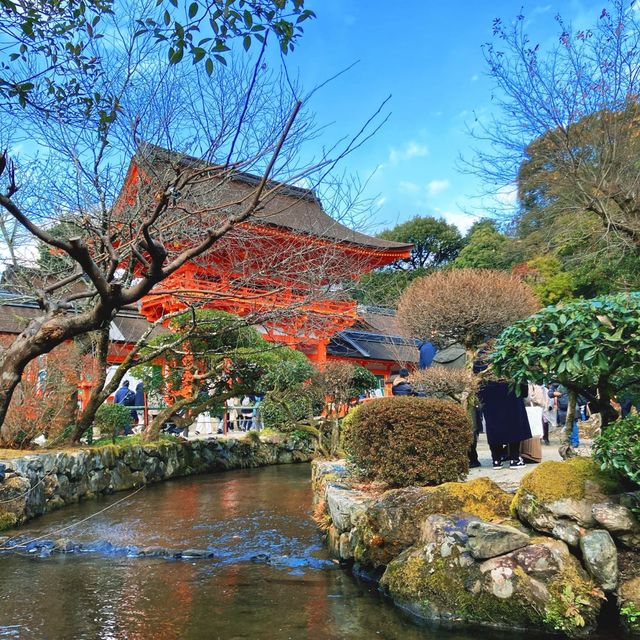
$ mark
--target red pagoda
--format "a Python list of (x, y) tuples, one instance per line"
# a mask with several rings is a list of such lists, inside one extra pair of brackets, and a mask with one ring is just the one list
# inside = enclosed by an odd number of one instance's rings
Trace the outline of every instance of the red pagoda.
[[(154, 321), (166, 314), (184, 307), (188, 302), (242, 316), (250, 314), (266, 319), (260, 323), (266, 339), (283, 342), (303, 352), (314, 361), (326, 361), (328, 343), (333, 336), (357, 322), (358, 314), (355, 301), (345, 298), (339, 284), (348, 278), (355, 279), (367, 272), (408, 256), (413, 245), (384, 240), (354, 231), (329, 216), (312, 190), (270, 181), (268, 188), (269, 195), (251, 217), (221, 238), (210, 251), (179, 269), (142, 301), (140, 312), (147, 320)], [(180, 205), (194, 225), (212, 224), (203, 214), (213, 201), (235, 203), (245, 202), (262, 178), (236, 171), (222, 178), (212, 165), (212, 176), (180, 195)], [(171, 164), (174, 171), (178, 165), (206, 169), (207, 165), (198, 159), (177, 155), (150, 145), (144, 145), (132, 159), (118, 206), (133, 202), (139, 188), (152, 188), (154, 179)], [(232, 215), (227, 209), (222, 215)]]

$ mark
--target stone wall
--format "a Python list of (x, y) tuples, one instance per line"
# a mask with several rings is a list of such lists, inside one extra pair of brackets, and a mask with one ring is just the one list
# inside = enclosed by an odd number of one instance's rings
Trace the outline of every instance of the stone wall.
[(258, 438), (252, 434), (244, 438), (216, 438), (207, 440), (164, 442), (155, 444), (126, 446), (108, 446), (56, 452), (41, 452), (10, 459), (0, 459), (0, 530), (6, 529), (69, 504), (100, 494), (107, 494), (169, 479), (203, 473), (278, 464), (309, 461), (313, 454), (307, 440), (269, 436)]
[(609, 611), (609, 623), (632, 635), (640, 635), (640, 523), (635, 515), (640, 507), (640, 492), (626, 493), (616, 480), (603, 474), (591, 459), (582, 458), (564, 462), (548, 462), (537, 466), (523, 481), (516, 495), (508, 494), (487, 477), (436, 486), (371, 491), (366, 485), (361, 486), (343, 462), (315, 461), (312, 466), (316, 521), (326, 533), (328, 545), (336, 558), (353, 564), (356, 572), (378, 580), (381, 589), (399, 606), (428, 620), (514, 629), (531, 629), (575, 637), (590, 635), (602, 622), (602, 610)]

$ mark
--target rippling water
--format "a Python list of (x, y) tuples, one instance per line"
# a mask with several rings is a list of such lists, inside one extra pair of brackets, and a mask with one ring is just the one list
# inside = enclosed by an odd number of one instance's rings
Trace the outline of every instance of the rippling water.
[[(101, 552), (39, 557), (35, 554), (0, 556), (0, 638), (174, 639), (337, 639), (470, 640), (474, 638), (505, 638), (493, 632), (447, 632), (417, 625), (378, 594), (374, 587), (358, 582), (329, 558), (310, 516), (311, 494), (309, 465), (288, 465), (252, 470), (243, 470), (172, 481), (148, 487), (84, 523), (79, 522), (122, 499), (123, 494), (88, 502), (45, 516), (17, 532), (21, 537), (65, 537)], [(137, 548), (149, 546), (181, 550), (190, 548), (209, 549), (215, 557), (187, 560), (131, 557)], [(81, 523), (62, 534), (59, 529), (73, 523)]]

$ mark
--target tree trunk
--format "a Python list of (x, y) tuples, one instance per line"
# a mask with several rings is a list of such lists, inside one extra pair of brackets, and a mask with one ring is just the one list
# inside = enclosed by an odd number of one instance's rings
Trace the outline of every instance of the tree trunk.
[(194, 396), (183, 398), (159, 412), (149, 424), (142, 436), (142, 440), (147, 443), (158, 440), (161, 428), (167, 422), (181, 409), (191, 404), (198, 396), (197, 392)]
[(93, 424), (97, 410), (103, 404), (106, 399), (117, 387), (125, 372), (115, 382), (115, 388), (114, 383), (115, 374), (107, 388), (105, 388), (105, 383), (107, 375), (107, 361), (109, 341), (109, 328), (106, 327), (100, 330), (97, 343), (96, 356), (98, 363), (98, 377), (95, 384), (92, 388), (86, 405), (83, 411), (78, 418), (76, 425), (69, 438), (72, 443), (78, 442), (82, 436)]
[(4, 445), (12, 440), (4, 423), (4, 419), (14, 392), (21, 379), (21, 375), (25, 365), (21, 369), (12, 361), (7, 362), (3, 359), (0, 363), (0, 425), (0, 445)]
[(602, 379), (598, 385), (599, 404), (601, 417), (601, 430), (605, 430), (610, 423), (618, 419), (618, 413), (611, 404), (611, 396), (608, 385)]
[(39, 356), (47, 353), (67, 340), (101, 327), (104, 323), (111, 320), (111, 312), (99, 303), (90, 313), (80, 314), (73, 316), (64, 316), (55, 312), (46, 312), (44, 316), (31, 322), (27, 328), (3, 351), (0, 360), (0, 445), (9, 439), (4, 420), (16, 387), (20, 381), (25, 368), (30, 362)]
[(577, 393), (573, 390), (568, 388), (568, 403), (567, 414), (564, 428), (562, 434), (562, 440), (559, 452), (563, 459), (568, 459), (577, 455), (571, 444), (571, 437), (576, 410)]
[(340, 438), (340, 423), (338, 415), (337, 409), (332, 419), (332, 423), (331, 440), (330, 450), (331, 456), (335, 456), (339, 448)]

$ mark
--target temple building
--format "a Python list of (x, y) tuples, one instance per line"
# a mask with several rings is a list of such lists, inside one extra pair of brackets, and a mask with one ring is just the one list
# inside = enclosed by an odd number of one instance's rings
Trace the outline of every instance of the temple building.
[[(382, 381), (400, 366), (417, 362), (418, 352), (415, 344), (399, 336), (393, 311), (360, 307), (346, 293), (342, 283), (408, 256), (413, 245), (383, 240), (351, 229), (328, 215), (313, 190), (270, 181), (268, 195), (252, 215), (218, 240), (209, 251), (186, 264), (161, 283), (134, 309), (124, 309), (112, 322), (110, 362), (119, 363), (150, 323), (191, 303), (203, 308), (220, 310), (252, 319), (267, 340), (285, 343), (305, 353), (312, 361), (341, 360), (357, 363), (367, 367)], [(262, 178), (238, 171), (224, 177), (215, 174), (212, 166), (212, 175), (178, 196), (185, 221), (184, 242), (189, 243), (193, 229), (233, 216), (234, 206), (247, 200)], [(156, 177), (177, 166), (196, 167), (206, 173), (207, 165), (196, 158), (181, 156), (150, 145), (143, 145), (132, 159), (115, 210), (130, 207), (140, 189), (153, 190)], [(18, 334), (38, 312), (35, 305), (2, 305), (0, 316), (0, 337)], [(202, 217), (214, 201), (232, 203), (221, 213), (216, 209), (216, 218)]]

